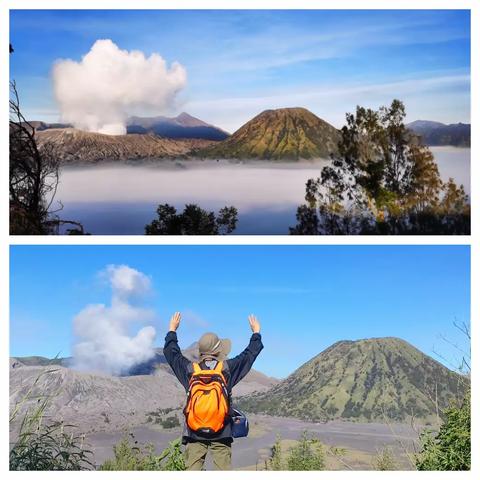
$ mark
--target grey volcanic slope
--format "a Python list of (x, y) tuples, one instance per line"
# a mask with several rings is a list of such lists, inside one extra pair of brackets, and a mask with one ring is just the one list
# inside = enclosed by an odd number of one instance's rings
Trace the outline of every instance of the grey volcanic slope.
[(303, 365), (288, 377), (268, 391), (241, 399), (241, 407), (251, 412), (294, 417), (317, 421), (336, 419), (356, 419), (364, 421), (385, 421), (385, 419), (402, 422), (410, 419), (412, 415), (423, 421), (433, 421), (437, 413), (435, 401), (437, 397), (439, 409), (445, 408), (453, 400), (462, 396), (466, 385), (466, 379), (448, 369), (403, 340), (396, 338), (377, 338), (357, 341), (339, 341)]
[[(155, 358), (151, 363), (143, 366), (145, 372), (135, 371), (128, 375), (117, 377), (102, 374), (78, 372), (62, 365), (70, 363), (71, 359), (56, 359), (53, 364), (48, 364), (44, 357), (28, 357), (10, 358), (10, 408), (12, 412), (17, 403), (21, 401), (34, 384), (22, 411), (35, 406), (38, 396), (50, 395), (51, 399), (48, 413), (54, 419), (63, 420), (81, 427), (82, 431), (95, 431), (114, 430), (140, 425), (146, 422), (147, 413), (160, 409), (170, 408), (179, 409), (184, 407), (185, 392), (166, 362), (161, 349), (157, 349)], [(233, 398), (267, 390), (279, 381), (253, 370), (233, 389)], [(197, 345), (195, 344), (182, 352), (190, 359), (196, 359)]]
[[(116, 430), (133, 425), (144, 423), (146, 412), (162, 408), (176, 408), (180, 406), (185, 395), (183, 388), (174, 379), (172, 375), (160, 369), (153, 375), (145, 376), (117, 377), (79, 372), (61, 366), (43, 367), (32, 367), (22, 366), (10, 370), (10, 410), (28, 394), (29, 399), (23, 405), (22, 412), (27, 408), (34, 408), (38, 398), (47, 395), (51, 397), (47, 413), (53, 420), (60, 420), (77, 425), (83, 432), (112, 429)], [(24, 415), (20, 414), (19, 419)]]
[(199, 156), (214, 158), (263, 159), (280, 160), (291, 160), (327, 158), (337, 150), (340, 134), (338, 130), (306, 109), (302, 108), (284, 108), (264, 111), (245, 124), (227, 139), (198, 152)]
[(211, 144), (210, 140), (190, 139), (169, 139), (150, 134), (110, 135), (83, 131), (70, 128), (63, 129), (49, 129), (36, 132), (36, 138), (40, 148), (47, 143), (55, 146), (56, 153), (64, 164), (91, 164), (105, 161), (110, 162), (130, 160), (137, 160), (186, 157), (192, 150), (205, 147)]

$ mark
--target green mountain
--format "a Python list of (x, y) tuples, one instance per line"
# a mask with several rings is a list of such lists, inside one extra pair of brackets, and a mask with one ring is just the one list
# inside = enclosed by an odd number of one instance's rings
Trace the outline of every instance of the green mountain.
[(403, 340), (396, 338), (375, 338), (365, 340), (337, 342), (303, 365), (288, 377), (267, 391), (240, 399), (239, 407), (251, 412), (294, 417), (317, 421), (323, 421), (338, 418), (365, 421), (390, 421), (405, 422), (413, 416), (424, 422), (434, 421), (437, 414), (436, 402), (440, 411), (455, 398), (459, 398), (466, 387), (466, 379), (452, 371)]
[(284, 108), (275, 110), (266, 110), (255, 117), (240, 128), (229, 138), (197, 152), (198, 156), (213, 158), (262, 159), (269, 160), (292, 160), (322, 158), (329, 158), (331, 153), (336, 151), (340, 135), (338, 130), (306, 109), (302, 108)]

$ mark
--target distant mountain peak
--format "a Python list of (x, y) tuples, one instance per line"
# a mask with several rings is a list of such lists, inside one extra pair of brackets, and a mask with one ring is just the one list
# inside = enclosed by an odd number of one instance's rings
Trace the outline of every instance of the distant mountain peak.
[(205, 122), (185, 112), (183, 112), (175, 117), (158, 116), (154, 117), (140, 117), (136, 116), (127, 118), (127, 131), (129, 134), (136, 133), (151, 133), (162, 137), (175, 139), (180, 138), (209, 140), (218, 141), (223, 140), (230, 135), (221, 129)]
[(177, 116), (172, 119), (173, 120), (182, 125), (191, 127), (202, 126), (212, 127), (213, 126), (185, 112), (182, 112)]
[(471, 128), (470, 124), (461, 123), (449, 124), (448, 125), (438, 122), (426, 120), (416, 120), (406, 125), (407, 128), (415, 134), (419, 136), (426, 145), (433, 146), (446, 146), (448, 145), (462, 147), (469, 147), (471, 143)]

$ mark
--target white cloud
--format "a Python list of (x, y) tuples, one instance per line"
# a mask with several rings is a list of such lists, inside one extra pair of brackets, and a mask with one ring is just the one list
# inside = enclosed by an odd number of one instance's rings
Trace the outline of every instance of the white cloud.
[(151, 281), (146, 275), (125, 265), (109, 265), (100, 275), (109, 281), (112, 290), (111, 305), (98, 304), (88, 305), (75, 316), (73, 323), (75, 342), (73, 348), (74, 368), (81, 370), (99, 372), (116, 375), (124, 373), (137, 364), (152, 358), (154, 354), (154, 343), (156, 332), (152, 326), (147, 325), (138, 330), (133, 336), (130, 331), (134, 324), (145, 324), (154, 320), (154, 313), (131, 303), (134, 298), (140, 298), (149, 292), (151, 288)]
[(53, 77), (54, 93), (60, 109), (62, 121), (71, 123), (79, 129), (115, 135), (126, 133), (126, 119), (128, 115), (140, 110), (144, 112), (160, 113), (171, 106), (177, 93), (186, 86), (187, 76), (185, 68), (177, 62), (173, 62), (169, 69), (165, 60), (157, 52), (147, 57), (140, 51), (130, 51), (122, 50), (109, 39), (97, 40), (88, 53), (78, 62), (71, 60), (58, 60), (53, 68)]

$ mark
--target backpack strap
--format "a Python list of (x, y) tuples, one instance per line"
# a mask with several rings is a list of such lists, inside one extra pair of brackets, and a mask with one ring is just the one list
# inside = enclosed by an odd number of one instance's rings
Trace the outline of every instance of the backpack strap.
[(223, 362), (221, 361), (219, 361), (216, 366), (213, 370), (216, 373), (221, 374), (222, 372), (223, 366)]

